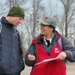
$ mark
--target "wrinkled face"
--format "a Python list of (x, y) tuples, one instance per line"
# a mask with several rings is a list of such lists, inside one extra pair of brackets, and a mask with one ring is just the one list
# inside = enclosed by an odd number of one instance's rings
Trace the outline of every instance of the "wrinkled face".
[(48, 25), (41, 24), (40, 26), (41, 34), (46, 36), (47, 35), (51, 34), (52, 32), (53, 34), (53, 28), (52, 27), (48, 27), (50, 26)]
[(11, 17), (11, 22), (14, 26), (18, 26), (17, 25), (22, 23), (23, 19), (22, 17)]

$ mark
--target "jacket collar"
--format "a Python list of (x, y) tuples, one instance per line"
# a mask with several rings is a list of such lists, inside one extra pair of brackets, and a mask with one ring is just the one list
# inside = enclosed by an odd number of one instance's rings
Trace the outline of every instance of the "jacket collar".
[(2, 17), (1, 19), (1, 23), (7, 26), (8, 27), (14, 27), (14, 25), (8, 22), (5, 17)]

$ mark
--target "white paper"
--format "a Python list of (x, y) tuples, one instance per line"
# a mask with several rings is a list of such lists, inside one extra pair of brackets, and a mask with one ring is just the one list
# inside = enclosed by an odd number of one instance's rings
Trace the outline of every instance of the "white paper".
[(49, 58), (51, 59), (46, 59), (42, 61), (35, 64), (36, 65), (37, 65), (47, 62), (52, 61), (58, 59), (56, 58)]

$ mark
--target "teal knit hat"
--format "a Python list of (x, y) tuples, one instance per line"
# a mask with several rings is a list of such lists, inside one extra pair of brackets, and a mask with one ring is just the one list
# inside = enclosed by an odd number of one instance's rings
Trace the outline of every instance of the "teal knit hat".
[(22, 17), (24, 20), (25, 13), (24, 15), (24, 10), (18, 5), (14, 5), (16, 6), (11, 7), (7, 16), (12, 16), (16, 17), (14, 16), (18, 17)]

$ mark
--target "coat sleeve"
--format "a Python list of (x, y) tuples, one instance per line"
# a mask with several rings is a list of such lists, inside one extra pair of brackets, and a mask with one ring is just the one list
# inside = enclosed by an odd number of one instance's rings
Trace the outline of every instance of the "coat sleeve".
[(35, 44), (31, 44), (26, 54), (25, 59), (25, 64), (28, 66), (34, 66), (34, 65), (36, 61), (36, 59), (33, 61), (29, 61), (27, 56), (29, 55), (27, 54), (31, 54), (35, 56), (36, 58), (36, 51), (35, 53), (36, 48)]
[(64, 36), (62, 36), (62, 45), (63, 51), (65, 51), (67, 55), (67, 58), (66, 59), (71, 62), (75, 62), (75, 48), (68, 39)]
[(18, 43), (19, 50), (19, 54), (22, 56), (23, 55), (22, 46), (21, 40), (20, 37), (19, 32), (17, 31)]

